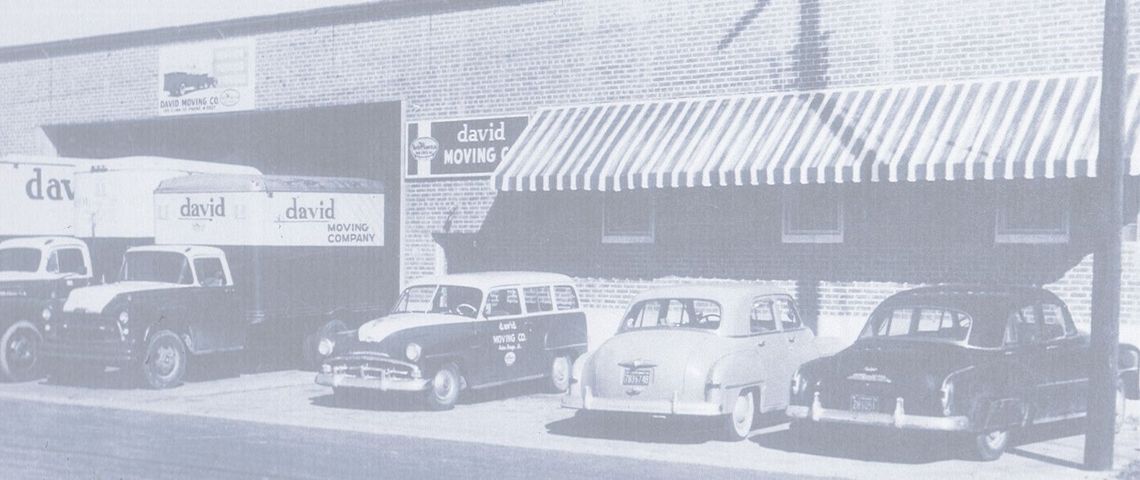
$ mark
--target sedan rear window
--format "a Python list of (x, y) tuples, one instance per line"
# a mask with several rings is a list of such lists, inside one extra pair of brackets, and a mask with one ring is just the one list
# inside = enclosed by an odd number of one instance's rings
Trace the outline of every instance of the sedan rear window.
[(901, 306), (877, 311), (859, 338), (882, 337), (890, 337), (925, 340), (935, 340), (959, 342), (967, 339), (973, 322), (970, 316), (960, 311), (937, 307)]
[(632, 307), (624, 318), (621, 331), (654, 328), (694, 328), (714, 330), (718, 328), (721, 320), (721, 308), (719, 304), (711, 300), (699, 299), (652, 299), (639, 302)]

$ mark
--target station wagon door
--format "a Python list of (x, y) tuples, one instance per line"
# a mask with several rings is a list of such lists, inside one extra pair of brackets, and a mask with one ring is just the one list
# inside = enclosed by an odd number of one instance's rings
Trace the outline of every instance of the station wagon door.
[(528, 330), (527, 318), (523, 311), (519, 289), (512, 287), (489, 290), (481, 315), (483, 319), (477, 323), (476, 331), (479, 350), (476, 355), (477, 363), (467, 373), (468, 381), (474, 386), (507, 381), (527, 375), (520, 360), (532, 355), (535, 345), (531, 340)]

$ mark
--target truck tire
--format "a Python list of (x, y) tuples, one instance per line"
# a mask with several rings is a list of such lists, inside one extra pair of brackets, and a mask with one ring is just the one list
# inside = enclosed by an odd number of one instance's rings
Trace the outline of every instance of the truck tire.
[(454, 363), (449, 363), (440, 368), (433, 377), (425, 394), (425, 398), (427, 405), (430, 409), (439, 411), (452, 409), (457, 401), (463, 381), (458, 368)]
[(319, 346), (322, 339), (329, 338), (333, 338), (335, 334), (342, 331), (349, 330), (348, 326), (343, 321), (334, 319), (326, 323), (315, 331), (308, 334), (304, 337), (302, 345), (302, 359), (304, 367), (311, 371), (316, 371), (327, 357), (319, 352)]
[(141, 378), (145, 386), (154, 389), (164, 389), (176, 386), (180, 383), (185, 373), (187, 361), (187, 351), (183, 342), (174, 332), (167, 330), (161, 330), (151, 337), (147, 343), (145, 354), (140, 366)]
[(0, 337), (0, 366), (0, 376), (4, 381), (15, 382), (20, 382), (32, 380), (40, 376), (38, 356), (39, 347), (42, 342), (42, 336), (38, 329), (31, 323), (27, 321), (18, 321), (9, 326)]

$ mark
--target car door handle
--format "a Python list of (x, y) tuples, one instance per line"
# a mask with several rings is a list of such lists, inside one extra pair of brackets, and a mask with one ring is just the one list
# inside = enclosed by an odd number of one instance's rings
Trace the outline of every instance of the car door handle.
[(788, 339), (788, 343), (795, 343), (796, 339), (795, 337), (789, 337)]
[(761, 340), (757, 345), (757, 347), (763, 347), (766, 345), (766, 341), (765, 340)]

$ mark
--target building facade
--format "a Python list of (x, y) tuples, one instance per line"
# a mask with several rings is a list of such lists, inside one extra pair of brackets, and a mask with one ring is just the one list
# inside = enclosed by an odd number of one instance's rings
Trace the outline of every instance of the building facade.
[[(470, 158), (421, 169), (450, 147), (438, 132), (484, 128), (492, 145), (500, 119), (524, 118), (534, 130), (538, 112), (564, 107), (645, 103), (648, 108), (683, 99), (762, 99), (789, 93), (873, 90), (1036, 80), (1028, 89), (1047, 93), (1010, 92), (1010, 98), (1029, 104), (1075, 95), (1052, 79), (1096, 76), (1100, 66), (1103, 1), (712, 0), (704, 2), (645, 0), (516, 0), (461, 3), (385, 1), (261, 19), (0, 50), (0, 153), (42, 153), (94, 157), (147, 154), (252, 164), (269, 173), (367, 176), (387, 182), (400, 201), (391, 201), (393, 278), (402, 282), (445, 270), (528, 268), (566, 272), (578, 278), (588, 307), (618, 307), (647, 285), (694, 281), (759, 281), (788, 286), (820, 320), (859, 324), (878, 301), (907, 285), (940, 282), (993, 281), (1045, 284), (1069, 302), (1078, 321), (1087, 321), (1091, 288), (1091, 199), (1087, 158), (1050, 158), (1068, 166), (1047, 175), (1015, 174), (970, 179), (774, 182), (714, 182), (599, 192), (599, 188), (502, 188), (489, 174), (503, 162), (499, 143), (494, 158), (474, 149)], [(186, 114), (164, 110), (162, 83), (170, 72), (162, 59), (181, 46), (231, 41), (252, 43), (252, 104), (224, 113)], [(1140, 279), (1136, 241), (1125, 242), (1123, 323), (1140, 322)], [(1130, 67), (1140, 67), (1140, 28), (1133, 22)], [(526, 162), (515, 144), (507, 160)], [(438, 143), (417, 143), (427, 128)], [(513, 131), (510, 136), (536, 137), (535, 131)], [(904, 141), (913, 132), (885, 132)], [(1132, 18), (1140, 18), (1140, 4), (1132, 4)]]

